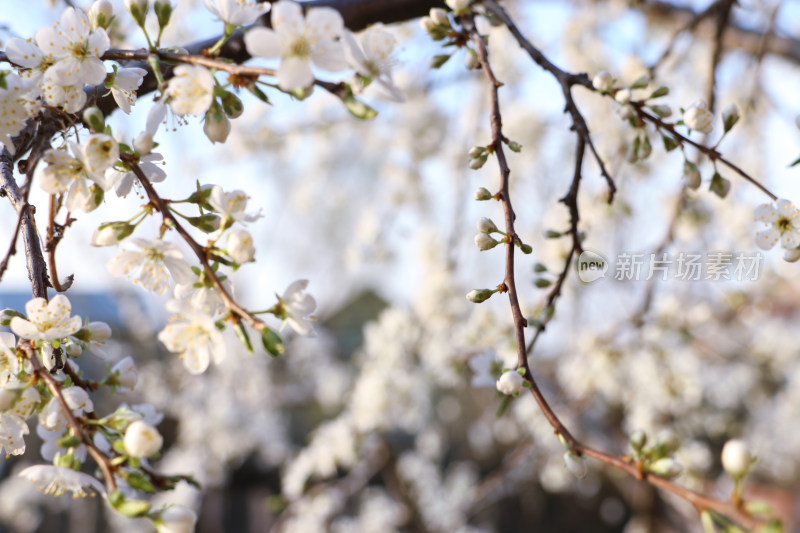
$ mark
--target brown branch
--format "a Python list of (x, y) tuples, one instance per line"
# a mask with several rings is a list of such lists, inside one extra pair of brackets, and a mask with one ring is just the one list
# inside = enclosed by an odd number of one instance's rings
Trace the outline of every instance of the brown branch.
[(632, 101), (631, 103), (641, 120), (652, 123), (659, 130), (663, 130), (669, 132), (674, 139), (682, 144), (685, 143), (690, 145), (704, 154), (713, 162), (718, 161), (733, 171), (747, 181), (753, 184), (773, 200), (777, 200), (779, 198), (766, 187), (734, 163), (725, 157), (715, 148), (706, 146), (689, 138), (689, 137), (678, 132), (674, 124), (666, 123), (658, 116), (650, 113), (646, 110), (643, 103)]
[[(490, 67), (485, 43), (476, 30), (472, 19), (466, 19), (464, 23), (476, 46), (480, 63), (491, 88), (491, 109), (492, 145), (496, 154), (501, 175), (501, 187), (499, 197), (504, 207), (507, 233), (510, 241), (506, 245), (506, 270), (504, 285), (507, 290), (514, 320), (514, 326), (518, 352), (518, 367), (525, 369), (525, 377), (530, 386), (531, 392), (540, 408), (557, 435), (562, 438), (569, 451), (578, 456), (588, 456), (625, 472), (637, 479), (674, 494), (690, 502), (699, 510), (710, 509), (737, 520), (744, 526), (751, 529), (761, 523), (747, 512), (734, 504), (713, 499), (680, 486), (666, 479), (641, 471), (639, 467), (620, 458), (595, 449), (585, 445), (573, 437), (552, 409), (538, 387), (530, 370), (524, 338), (525, 321), (521, 313), (514, 280), (514, 244), (516, 237), (514, 230), (514, 214), (508, 194), (508, 186), (510, 171), (503, 150), (502, 122), (500, 113), (498, 89), (500, 85)], [(577, 195), (582, 172), (582, 164), (587, 143), (586, 137), (578, 130), (575, 166), (572, 184), (567, 194), (560, 200), (570, 208), (571, 220), (572, 247), (567, 260), (563, 276), (565, 277), (573, 254), (581, 248), (577, 225), (578, 218)], [(553, 65), (536, 48), (523, 46), (535, 61), (559, 79), (568, 101), (567, 109), (571, 100), (569, 93), (571, 75), (565, 73)], [(493, 11), (502, 9), (493, 2), (488, 0), (484, 4)], [(527, 42), (517, 29), (518, 42)], [(557, 286), (559, 293), (563, 278)], [(511, 26), (505, 21), (511, 31)]]
[(113, 473), (113, 468), (108, 459), (94, 444), (90, 437), (84, 432), (80, 422), (75, 417), (65, 399), (61, 391), (59, 384), (44, 367), (33, 349), (29, 343), (26, 352), (33, 366), (35, 375), (46, 383), (53, 396), (57, 401), (75, 435), (80, 437), (89, 454), (94, 460), (102, 472), (106, 485), (107, 492), (110, 493), (116, 490), (116, 484)]
[(120, 158), (134, 173), (144, 188), (150, 201), (161, 214), (166, 224), (175, 229), (192, 250), (200, 262), (204, 271), (214, 286), (227, 310), (238, 320), (243, 320), (259, 332), (268, 327), (265, 323), (237, 304), (223, 286), (216, 273), (211, 267), (207, 251), (198, 243), (192, 237), (180, 223), (169, 209), (166, 203), (157, 193), (148, 179), (139, 167), (137, 157), (130, 154), (121, 154)]
[(0, 187), (11, 202), (21, 220), (22, 234), (26, 252), (27, 267), (32, 286), (33, 296), (47, 298), (47, 289), (49, 282), (46, 265), (42, 253), (34, 216), (35, 207), (29, 204), (26, 197), (21, 193), (13, 176), (13, 159), (6, 149), (2, 148), (0, 152)]
[(707, 91), (707, 95), (708, 109), (713, 112), (715, 105), (716, 95), (715, 91), (716, 83), (716, 71), (722, 57), (723, 47), (723, 39), (725, 31), (728, 26), (730, 15), (735, 0), (720, 0), (714, 4), (717, 8), (715, 28), (712, 53), (709, 76), (709, 85)]
[(589, 148), (600, 169), (601, 174), (606, 181), (609, 190), (608, 197), (608, 204), (612, 203), (616, 189), (614, 181), (593, 143), (588, 126), (584, 118), (573, 99), (571, 92), (573, 86), (578, 85), (593, 90), (592, 84), (586, 73), (576, 74), (565, 72), (554, 64), (524, 36), (503, 7), (493, 0), (484, 0), (483, 4), (487, 10), (497, 17), (504, 24), (520, 45), (539, 66), (555, 77), (561, 87), (565, 102), (565, 112), (569, 113), (573, 122), (572, 128)]
[[(25, 212), (24, 210), (20, 210), (17, 217), (17, 221), (13, 232), (8, 250), (2, 262), (0, 262), (0, 281), (8, 266), (11, 256), (16, 255), (16, 245), (22, 224), (23, 216)], [(5, 195), (4, 193), (5, 189), (0, 189), (0, 191), (4, 191), (0, 195)]]
[(71, 224), (75, 219), (70, 218), (68, 212), (66, 222), (62, 225), (55, 223), (55, 216), (60, 206), (56, 206), (56, 194), (51, 194), (49, 199), (48, 216), (48, 224), (45, 245), (45, 250), (48, 254), (48, 264), (51, 275), (51, 282), (54, 289), (58, 292), (64, 292), (71, 287), (75, 277), (72, 273), (66, 278), (64, 284), (60, 283), (56, 267), (55, 254), (56, 248), (63, 237), (63, 229)]

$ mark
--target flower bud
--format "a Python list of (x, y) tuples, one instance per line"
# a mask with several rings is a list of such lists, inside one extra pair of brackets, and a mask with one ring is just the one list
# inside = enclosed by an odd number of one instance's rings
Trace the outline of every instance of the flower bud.
[(696, 165), (688, 161), (684, 161), (683, 178), (687, 187), (693, 190), (698, 189), (701, 184), (702, 179), (699, 171)]
[(629, 442), (632, 449), (637, 452), (641, 452), (645, 445), (647, 441), (647, 436), (645, 432), (641, 430), (635, 430), (629, 437)]
[(237, 263), (242, 264), (253, 260), (255, 252), (252, 236), (245, 230), (232, 231), (228, 236), (227, 245), (227, 254)]
[(486, 149), (485, 147), (481, 146), (475, 146), (470, 149), (468, 155), (470, 159), (475, 159), (481, 156), (485, 153)]
[(477, 223), (477, 227), (478, 231), (482, 233), (489, 234), (495, 232), (500, 232), (492, 220), (486, 217), (481, 217)]
[(679, 476), (683, 472), (683, 468), (675, 459), (664, 457), (650, 464), (647, 468), (648, 471), (660, 477), (668, 479), (673, 479)]
[(741, 439), (733, 439), (726, 442), (722, 449), (721, 460), (723, 468), (730, 477), (736, 480), (744, 477), (747, 473), (753, 461), (751, 454), (746, 445)]
[(508, 370), (502, 374), (496, 383), (497, 390), (503, 394), (508, 395), (518, 395), (523, 386), (524, 379), (520, 374), (512, 370)]
[(431, 17), (425, 16), (420, 21), (420, 25), (425, 32), (430, 33), (435, 30), (436, 30), (437, 24)]
[(90, 340), (94, 342), (101, 342), (106, 340), (111, 337), (112, 331), (110, 327), (107, 323), (100, 321), (93, 321), (88, 324), (89, 336)]
[(662, 104), (658, 104), (660, 105), (655, 105), (649, 106), (652, 111), (660, 117), (664, 118), (668, 117), (672, 115), (672, 110), (669, 105)]
[(149, 457), (159, 452), (163, 444), (163, 439), (158, 430), (141, 419), (128, 424), (123, 441), (127, 453), (132, 456), (141, 458), (145, 457)]
[(477, 233), (474, 239), (476, 246), (482, 251), (490, 250), (498, 245), (499, 241), (495, 240), (489, 235), (485, 233)]
[(634, 108), (629, 104), (625, 104), (620, 107), (617, 112), (620, 117), (624, 120), (632, 119), (636, 114)]
[(709, 190), (717, 195), (721, 198), (724, 199), (730, 191), (731, 183), (729, 180), (721, 176), (719, 173), (715, 172), (712, 178), (710, 183)]
[(691, 130), (693, 130), (708, 134), (713, 130), (713, 121), (714, 117), (712, 113), (706, 109), (706, 105), (702, 100), (694, 104), (684, 111), (683, 116), (684, 124)]
[(161, 513), (159, 518), (155, 524), (157, 533), (193, 533), (195, 529), (195, 524), (197, 520), (196, 514), (188, 508), (180, 506), (172, 506), (167, 508)]
[(475, 200), (480, 201), (484, 201), (489, 200), (493, 198), (493, 196), (488, 189), (482, 187), (477, 189), (474, 194)]
[(481, 303), (489, 299), (493, 295), (495, 291), (488, 289), (477, 289), (469, 292), (466, 296), (467, 300), (473, 303)]
[(480, 169), (486, 162), (488, 158), (485, 154), (473, 160), (471, 164), (470, 163), (470, 168), (474, 170)]
[(134, 389), (138, 379), (138, 373), (133, 357), (127, 356), (111, 368), (111, 373), (116, 374), (114, 383), (123, 389), (129, 391)]
[(612, 75), (607, 71), (602, 71), (595, 75), (592, 81), (592, 84), (595, 89), (601, 92), (608, 92), (613, 88), (613, 84), (614, 80)]
[(73, 358), (77, 357), (81, 355), (83, 351), (82, 347), (76, 343), (71, 343), (67, 345), (66, 350), (68, 357)]
[(104, 116), (101, 110), (95, 106), (91, 106), (84, 110), (82, 117), (84, 122), (89, 128), (95, 132), (101, 132), (105, 130)]
[(731, 130), (733, 126), (737, 123), (740, 118), (740, 114), (737, 105), (732, 103), (723, 110), (722, 115), (724, 131), (727, 132)]
[(140, 155), (145, 155), (149, 154), (152, 150), (154, 146), (154, 142), (153, 138), (151, 134), (147, 132), (141, 132), (133, 141), (133, 147), (136, 152)]
[(584, 457), (579, 457), (570, 451), (566, 451), (563, 456), (564, 462), (567, 470), (577, 478), (582, 479), (586, 476), (587, 470)]
[(171, 15), (173, 8), (169, 0), (156, 0), (154, 3), (154, 10), (156, 14), (159, 26), (159, 28), (163, 29), (168, 25)]
[(520, 249), (522, 253), (527, 255), (531, 253), (532, 253), (532, 246), (524, 243), (520, 245)]
[(113, 222), (101, 225), (94, 233), (91, 244), (98, 247), (115, 245), (128, 236), (134, 231), (135, 227), (127, 222)]
[(221, 98), (222, 108), (225, 114), (231, 119), (235, 119), (242, 115), (243, 111), (243, 105), (241, 100), (233, 93), (226, 91)]
[(113, 18), (113, 6), (109, 0), (96, 0), (90, 7), (87, 14), (93, 29), (101, 28), (106, 29), (110, 26)]
[(657, 437), (657, 446), (662, 454), (664, 456), (672, 453), (678, 449), (680, 445), (677, 435), (671, 429), (665, 429), (660, 431)]
[(616, 93), (614, 98), (618, 103), (623, 105), (629, 103), (631, 99), (631, 93), (629, 89), (619, 89)]
[(135, 21), (140, 27), (144, 26), (147, 13), (149, 6), (149, 0), (125, 0), (125, 6)]
[(798, 261), (800, 258), (800, 248), (793, 248), (785, 251), (783, 258), (785, 261), (793, 263)]
[(203, 130), (209, 140), (213, 143), (224, 143), (229, 135), (231, 127), (228, 117), (223, 113), (217, 112), (213, 108), (207, 112), (205, 118), (205, 122)]
[(432, 8), (429, 13), (429, 17), (437, 24), (450, 27), (450, 23), (449, 18), (447, 13), (444, 9), (438, 8)]
[(464, 12), (468, 11), (471, 1), (472, 0), (445, 0), (445, 2), (450, 9), (452, 9), (456, 14), (460, 14)]

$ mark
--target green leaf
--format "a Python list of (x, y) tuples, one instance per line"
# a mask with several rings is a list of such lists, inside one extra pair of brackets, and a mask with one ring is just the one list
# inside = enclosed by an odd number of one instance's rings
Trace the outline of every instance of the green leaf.
[(630, 89), (641, 89), (647, 87), (649, 80), (648, 76), (644, 75), (637, 79), (630, 87)]
[(234, 331), (236, 335), (251, 355), (253, 352), (253, 347), (248, 334), (244, 325), (241, 321), (238, 321), (234, 327)]
[(150, 508), (150, 503), (142, 500), (126, 500), (115, 507), (118, 512), (123, 515), (131, 518), (143, 516), (149, 512)]
[(271, 105), (270, 101), (266, 94), (259, 88), (254, 84), (251, 85), (246, 88), (255, 96), (260, 100), (266, 103)]
[(209, 214), (193, 217), (186, 217), (186, 222), (206, 233), (210, 233), (219, 229), (221, 217), (215, 214)]
[(724, 199), (727, 195), (729, 193), (731, 184), (730, 181), (724, 178), (717, 172), (715, 172), (711, 180), (709, 190), (721, 198)]
[(137, 471), (133, 471), (127, 476), (126, 481), (132, 488), (145, 492), (150, 493), (155, 493), (156, 490), (152, 483), (147, 479), (146, 479), (142, 473)]
[(450, 59), (451, 55), (445, 54), (437, 55), (430, 59), (430, 68), (434, 69), (438, 69), (446, 63)]
[(502, 416), (510, 404), (513, 397), (504, 395), (501, 400), (496, 411), (495, 416), (498, 418)]
[(348, 87), (346, 93), (341, 97), (342, 101), (350, 113), (357, 118), (364, 120), (371, 119), (377, 116), (377, 111), (357, 99)]
[(285, 352), (285, 347), (282, 340), (279, 335), (270, 329), (265, 327), (261, 332), (262, 342), (264, 347), (273, 357), (277, 357), (281, 355)]
[(669, 152), (673, 150), (678, 147), (677, 141), (673, 138), (669, 136), (662, 134), (662, 138), (664, 145), (665, 151)]
[(800, 157), (798, 157), (795, 161), (790, 164), (789, 167), (793, 167), (799, 164), (800, 164)]
[(669, 92), (669, 88), (665, 86), (660, 86), (650, 94), (649, 98), (656, 98), (660, 97), (665, 96), (670, 93)]

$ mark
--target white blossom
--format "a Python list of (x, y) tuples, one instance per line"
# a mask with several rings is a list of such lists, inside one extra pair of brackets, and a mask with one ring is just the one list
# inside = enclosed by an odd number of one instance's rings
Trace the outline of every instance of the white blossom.
[(393, 54), (397, 42), (393, 35), (379, 24), (375, 24), (360, 34), (360, 43), (350, 31), (345, 30), (343, 36), (344, 48), (349, 65), (364, 77), (374, 81), (384, 95), (395, 101), (404, 101), (404, 94), (397, 88), (392, 79), (392, 69), (396, 66), (397, 61)]
[(81, 147), (84, 161), (88, 171), (91, 173), (100, 173), (113, 166), (119, 158), (119, 147), (116, 141), (108, 135), (101, 133), (96, 133), (89, 136), (86, 141)]
[(732, 478), (737, 479), (746, 475), (753, 462), (753, 458), (745, 442), (739, 439), (732, 439), (727, 441), (723, 447), (721, 455), (721, 460), (723, 468)]
[(70, 156), (66, 151), (49, 149), (42, 158), (47, 165), (42, 172), (40, 183), (41, 188), (52, 195), (68, 191), (68, 197), (66, 203), (68, 209), (89, 212), (98, 207), (102, 197), (98, 188), (105, 192), (109, 186), (104, 176), (104, 165), (108, 164), (110, 159), (118, 157), (118, 148), (114, 140), (103, 134), (96, 134), (102, 137), (94, 137), (95, 144), (90, 148), (91, 164), (98, 166), (96, 170), (90, 167), (86, 154), (83, 147), (70, 141), (69, 145), (74, 156)]
[[(80, 387), (74, 386), (60, 390), (65, 401), (75, 416), (82, 416), (86, 413), (93, 412), (94, 408), (93, 403), (86, 390)], [(61, 406), (56, 398), (51, 398), (39, 414), (38, 418), (39, 424), (51, 431), (56, 431), (65, 428), (67, 424), (66, 418), (61, 410)]]
[(513, 370), (509, 370), (502, 373), (496, 383), (496, 387), (498, 391), (506, 395), (516, 395), (519, 393), (523, 386), (524, 381), (522, 376), (517, 372)]
[(174, 76), (169, 80), (165, 94), (170, 107), (176, 115), (201, 115), (208, 110), (212, 102), (215, 83), (214, 78), (210, 71), (206, 67), (181, 64), (174, 69)]
[(17, 375), (19, 371), (19, 362), (14, 350), (16, 343), (16, 339), (14, 334), (6, 332), (0, 332), (0, 386), (4, 385)]
[(304, 336), (314, 336), (315, 334), (311, 320), (307, 317), (316, 309), (316, 303), (313, 297), (305, 292), (309, 282), (308, 280), (299, 280), (294, 282), (290, 285), (279, 299), (286, 314), (285, 322), (298, 334)]
[(23, 418), (15, 414), (4, 412), (0, 414), (0, 450), (9, 455), (22, 455), (25, 451), (24, 435), (28, 435), (29, 431), (27, 424)]
[(324, 7), (309, 9), (307, 16), (303, 16), (301, 8), (297, 3), (287, 0), (283, 0), (273, 4), (271, 15), (272, 29), (260, 27), (248, 31), (245, 36), (245, 44), (248, 51), (252, 56), (267, 58), (282, 58), (277, 74), (279, 86), (286, 91), (307, 87), (313, 83), (314, 77), (310, 65), (310, 61), (324, 70), (333, 71), (343, 70), (346, 66), (342, 44), (339, 40), (344, 32), (344, 24), (341, 15), (335, 9)]
[(249, 25), (253, 23), (263, 14), (269, 11), (271, 5), (265, 2), (261, 3), (254, 0), (203, 0), (206, 7), (209, 11), (227, 24), (235, 26)]
[(252, 235), (245, 230), (232, 231), (228, 236), (227, 243), (227, 254), (237, 263), (242, 264), (253, 260), (255, 252)]
[(689, 129), (701, 132), (707, 134), (711, 132), (713, 128), (714, 115), (707, 109), (704, 101), (698, 101), (683, 112), (683, 120), (685, 124)]
[(140, 68), (132, 67), (134, 68), (121, 68), (116, 72), (111, 90), (112, 96), (119, 107), (125, 114), (130, 114), (131, 110), (131, 106), (135, 104), (137, 97), (137, 90), (141, 84), (147, 71)]
[(124, 250), (110, 260), (107, 266), (109, 271), (113, 275), (124, 275), (130, 279), (133, 275), (133, 281), (148, 290), (158, 293), (164, 293), (169, 286), (170, 275), (178, 283), (187, 283), (194, 278), (189, 266), (183, 259), (183, 255), (175, 244), (159, 239), (149, 241), (138, 238), (130, 238), (125, 241), (139, 247), (141, 251)]
[[(64, 435), (64, 430), (56, 431), (52, 431), (48, 430), (39, 424), (36, 429), (36, 433), (43, 441), (40, 451), (42, 458), (47, 461), (53, 461), (57, 454), (62, 455), (66, 453), (68, 449), (61, 447), (58, 443)], [(86, 460), (87, 450), (83, 443), (74, 448), (75, 457), (82, 462)]]
[(24, 478), (38, 484), (40, 489), (46, 494), (60, 496), (67, 492), (71, 492), (74, 497), (86, 497), (94, 493), (105, 495), (105, 490), (102, 484), (95, 478), (89, 475), (66, 468), (49, 465), (35, 465), (22, 470), (19, 475)]
[[(163, 156), (159, 153), (149, 153), (140, 157), (138, 165), (140, 169), (147, 179), (152, 183), (163, 182), (166, 178), (166, 173), (157, 162), (163, 161)], [(128, 195), (137, 181), (137, 177), (133, 171), (119, 171), (111, 168), (108, 177), (108, 184), (109, 188), (113, 187), (118, 197), (124, 197)], [(152, 148), (152, 137), (150, 137), (150, 148)]]
[(166, 346), (169, 351), (179, 353), (184, 364), (191, 374), (196, 374), (204, 373), (213, 358), (217, 364), (226, 356), (226, 348), (221, 332), (217, 329), (213, 317), (173, 300), (168, 305), (168, 309), (179, 314), (172, 317), (171, 322), (158, 335), (158, 339)]
[[(188, 302), (191, 306), (199, 311), (213, 315), (224, 309), (224, 304), (217, 290), (212, 286), (208, 286), (207, 282), (200, 282), (196, 277), (189, 283), (175, 285), (174, 296), (176, 300)], [(231, 295), (233, 295), (233, 286), (230, 279), (226, 279), (221, 282), (224, 289)]]
[(81, 87), (86, 84), (95, 85), (102, 83), (106, 76), (106, 69), (100, 57), (111, 45), (105, 30), (101, 28), (93, 29), (89, 19), (83, 11), (69, 6), (62, 14), (59, 22), (55, 26), (40, 28), (36, 33), (35, 41), (41, 50), (55, 59), (54, 64), (47, 69), (47, 74), (52, 76), (54, 83), (63, 86), (76, 86)]
[(127, 426), (123, 440), (126, 452), (131, 456), (143, 458), (152, 456), (160, 451), (163, 444), (163, 439), (157, 429), (142, 420), (137, 420)]
[(766, 225), (767, 229), (756, 232), (755, 242), (761, 249), (770, 250), (779, 240), (782, 247), (788, 250), (796, 248), (800, 243), (800, 225), (797, 220), (800, 212), (791, 201), (784, 199), (779, 199), (772, 203), (760, 204), (755, 211), (755, 220)]
[(261, 213), (251, 214), (244, 213), (250, 197), (242, 190), (237, 190), (227, 193), (220, 186), (216, 185), (212, 187), (208, 202), (216, 212), (224, 217), (240, 222), (252, 222), (262, 217)]
[(0, 141), (8, 150), (10, 154), (14, 154), (15, 148), (11, 138), (17, 135), (24, 127), (27, 120), (39, 112), (39, 104), (36, 100), (36, 94), (31, 88), (31, 84), (12, 72), (4, 77), (6, 88), (0, 88)]
[(20, 337), (30, 340), (39, 340), (48, 342), (66, 337), (74, 333), (80, 329), (82, 324), (80, 316), (71, 316), (71, 305), (67, 297), (59, 293), (48, 302), (43, 298), (35, 298), (26, 303), (25, 308), (27, 319), (15, 316), (10, 323), (10, 327), (14, 333)]

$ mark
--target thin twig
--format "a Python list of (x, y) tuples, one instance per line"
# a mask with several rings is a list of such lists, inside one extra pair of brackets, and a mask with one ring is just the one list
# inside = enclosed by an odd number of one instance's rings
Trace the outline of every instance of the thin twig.
[(198, 243), (191, 236), (171, 212), (165, 202), (157, 193), (150, 182), (141, 169), (135, 156), (128, 154), (121, 154), (121, 159), (134, 173), (144, 188), (150, 201), (161, 214), (165, 222), (169, 226), (174, 228), (192, 250), (200, 262), (204, 271), (212, 283), (228, 311), (234, 316), (246, 322), (258, 332), (268, 327), (265, 323), (239, 305), (235, 301), (223, 286), (216, 273), (211, 266), (205, 249)]
[[(518, 366), (525, 369), (525, 377), (530, 385), (531, 392), (548, 421), (571, 452), (578, 456), (588, 456), (621, 470), (637, 479), (674, 494), (692, 503), (699, 510), (710, 509), (737, 520), (744, 526), (752, 529), (761, 522), (733, 503), (719, 501), (680, 486), (666, 479), (642, 471), (638, 465), (631, 464), (623, 459), (589, 447), (573, 437), (549, 405), (537, 385), (530, 370), (524, 338), (524, 328), (526, 324), (519, 307), (514, 279), (514, 214), (508, 194), (508, 184), (510, 172), (503, 150), (502, 118), (500, 114), (498, 89), (501, 85), (494, 76), (488, 60), (488, 53), (483, 40), (476, 30), (473, 21), (468, 19), (464, 25), (472, 36), (478, 52), (479, 61), (491, 88), (491, 109), (492, 145), (495, 151), (502, 180), (499, 197), (504, 207), (507, 233), (511, 239), (506, 245), (506, 270), (504, 285), (507, 290), (512, 311), (518, 354)], [(566, 196), (560, 200), (570, 207), (571, 219), (572, 248), (566, 263), (565, 272), (569, 269), (572, 255), (580, 248), (580, 237), (577, 230), (578, 211), (577, 204), (577, 194), (582, 172), (582, 163), (588, 141), (575, 122), (578, 132), (575, 167), (572, 184)], [(535, 61), (553, 74), (561, 82), (568, 100), (567, 109), (571, 101), (569, 94), (571, 76), (556, 68), (536, 48), (523, 46)], [(498, 11), (510, 22), (507, 16), (497, 4), (489, 0), (484, 3), (503, 20)], [(517, 29), (518, 41), (527, 42)], [(574, 121), (577, 114), (571, 111)], [(506, 24), (513, 33), (512, 26)]]

